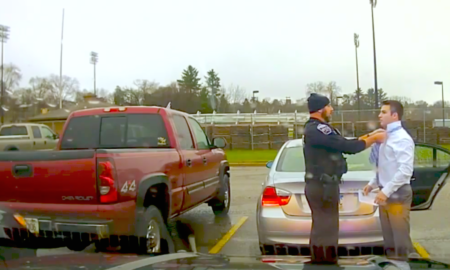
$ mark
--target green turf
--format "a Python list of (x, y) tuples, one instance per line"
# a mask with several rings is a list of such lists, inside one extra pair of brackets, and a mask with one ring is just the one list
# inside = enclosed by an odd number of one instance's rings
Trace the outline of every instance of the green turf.
[(264, 163), (271, 160), (274, 160), (277, 154), (278, 150), (227, 150), (226, 153), (229, 163), (254, 163), (252, 162), (260, 163)]

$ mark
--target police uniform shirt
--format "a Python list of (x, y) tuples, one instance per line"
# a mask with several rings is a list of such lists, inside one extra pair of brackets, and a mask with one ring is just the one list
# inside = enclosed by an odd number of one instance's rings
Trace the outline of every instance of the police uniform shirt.
[(327, 123), (315, 118), (311, 118), (305, 123), (304, 138), (303, 136), (304, 144), (303, 151), (304, 151), (306, 174), (305, 173), (307, 179), (320, 179), (323, 173), (331, 176), (335, 175), (340, 177), (347, 172), (347, 164), (342, 154), (355, 154), (365, 150), (365, 141), (356, 139), (346, 139), (335, 129)]

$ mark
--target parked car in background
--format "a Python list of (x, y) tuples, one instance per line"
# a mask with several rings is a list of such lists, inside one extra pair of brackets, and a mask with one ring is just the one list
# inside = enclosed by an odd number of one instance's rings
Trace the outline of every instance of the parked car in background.
[[(305, 184), (304, 179), (305, 170), (303, 150), (303, 141), (299, 138), (285, 143), (279, 151), (274, 161), (269, 161), (266, 166), (270, 169), (267, 178), (262, 184), (262, 191), (257, 203), (257, 227), (261, 252), (265, 254), (309, 254), (308, 246), (311, 227), (311, 212), (304, 193)], [(348, 172), (343, 176), (340, 188), (340, 231), (339, 236), (340, 254), (371, 254), (383, 252), (383, 239), (379, 217), (378, 207), (371, 204), (361, 203), (358, 199), (358, 190), (362, 189), (375, 175), (374, 167), (369, 162), (370, 148), (355, 155), (346, 155), (348, 166)], [(450, 161), (450, 151), (437, 145), (416, 143), (415, 154), (415, 167), (411, 183), (414, 194), (412, 205), (412, 210), (425, 210), (430, 209), (436, 197), (449, 177)]]
[(49, 241), (63, 239), (70, 250), (81, 251), (94, 241), (98, 250), (104, 250), (110, 246), (133, 247), (140, 253), (165, 253), (170, 251), (171, 237), (166, 228), (167, 220), (205, 203), (209, 205), (215, 215), (226, 215), (230, 206), (230, 178), (229, 167), (223, 147), (227, 146), (224, 138), (213, 138), (211, 143), (200, 125), (192, 116), (179, 111), (158, 107), (135, 106), (131, 107), (97, 108), (72, 112), (66, 122), (56, 151), (34, 152), (0, 152), (0, 178), (3, 182), (0, 191), (0, 202), (23, 215), (28, 229), (39, 238), (45, 238)]
[(43, 124), (25, 123), (15, 123), (13, 124), (7, 124), (0, 127), (0, 151), (23, 151), (46, 150), (50, 150), (55, 149), (60, 137), (47, 126)]

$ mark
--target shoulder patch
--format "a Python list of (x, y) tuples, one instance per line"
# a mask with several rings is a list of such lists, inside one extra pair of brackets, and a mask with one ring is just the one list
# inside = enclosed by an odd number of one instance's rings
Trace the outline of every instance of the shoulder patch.
[(333, 132), (331, 128), (327, 125), (323, 124), (319, 124), (317, 127), (317, 129), (323, 133), (323, 134), (328, 135), (332, 133)]

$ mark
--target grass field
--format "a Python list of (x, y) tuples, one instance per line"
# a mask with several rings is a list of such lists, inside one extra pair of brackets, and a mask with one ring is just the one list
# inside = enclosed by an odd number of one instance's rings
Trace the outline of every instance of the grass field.
[[(268, 161), (274, 160), (277, 154), (278, 150), (227, 150), (226, 152), (229, 163), (232, 164), (242, 163), (264, 164)], [(415, 151), (420, 155), (420, 159), (429, 160), (432, 156), (430, 149), (420, 149), (424, 151)], [(438, 160), (446, 160), (450, 157), (442, 155), (438, 153)], [(450, 149), (450, 145), (440, 145), (445, 148)]]
[(264, 163), (264, 165), (267, 161), (274, 160), (277, 154), (278, 150), (227, 150), (226, 153), (229, 163)]

